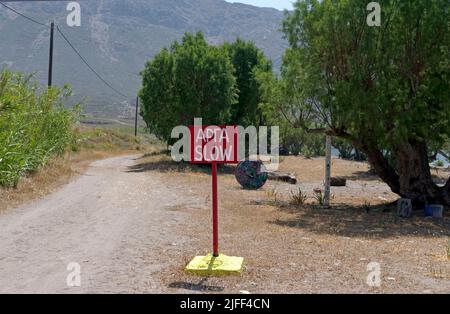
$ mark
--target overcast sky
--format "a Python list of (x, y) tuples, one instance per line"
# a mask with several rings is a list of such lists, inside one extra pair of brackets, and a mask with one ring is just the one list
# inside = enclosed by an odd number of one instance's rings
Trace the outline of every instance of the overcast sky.
[(225, 1), (232, 2), (237, 2), (242, 3), (249, 4), (262, 7), (272, 7), (280, 10), (287, 9), (292, 9), (292, 2), (294, 2), (294, 0), (227, 0)]

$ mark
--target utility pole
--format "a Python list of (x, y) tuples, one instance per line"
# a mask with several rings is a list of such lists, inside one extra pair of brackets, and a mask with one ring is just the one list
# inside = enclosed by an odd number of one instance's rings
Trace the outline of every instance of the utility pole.
[(49, 58), (49, 62), (48, 81), (48, 87), (51, 87), (52, 85), (52, 81), (53, 63), (53, 55), (54, 37), (54, 23), (52, 20), (50, 28), (50, 43)]
[(135, 137), (137, 137), (138, 125), (138, 115), (139, 101), (139, 97), (137, 97), (136, 100), (136, 104), (135, 121)]
[(332, 140), (331, 136), (327, 135), (326, 138), (326, 165), (325, 182), (324, 206), (328, 207), (330, 206), (331, 192), (331, 165), (332, 155)]

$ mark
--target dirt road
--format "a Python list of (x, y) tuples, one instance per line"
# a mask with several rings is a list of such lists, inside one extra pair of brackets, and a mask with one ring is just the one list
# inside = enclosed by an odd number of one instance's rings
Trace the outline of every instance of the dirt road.
[[(137, 172), (129, 172), (129, 166), (135, 164), (136, 155), (109, 159), (96, 162), (84, 174), (55, 193), (43, 199), (0, 215), (0, 293), (73, 293), (160, 292), (161, 285), (153, 280), (153, 274), (161, 270), (165, 263), (164, 254), (176, 249), (182, 239), (173, 237), (172, 232), (183, 221), (183, 213), (165, 209), (189, 202), (191, 198), (180, 190), (171, 195), (161, 175), (155, 173), (151, 176)], [(80, 264), (81, 287), (70, 287), (67, 283), (68, 275), (70, 283), (75, 283), (76, 268), (66, 269), (70, 263)]]
[[(93, 163), (85, 173), (53, 194), (40, 200), (0, 214), (0, 293), (239, 293), (243, 291), (260, 293), (450, 293), (450, 264), (446, 253), (450, 246), (450, 218), (434, 221), (416, 215), (413, 219), (397, 221), (393, 214), (375, 206), (369, 211), (365, 202), (382, 205), (381, 196), (389, 200), (395, 199), (386, 185), (375, 178), (366, 177), (367, 165), (346, 161), (334, 160), (334, 174), (349, 177), (348, 187), (333, 190), (335, 207), (327, 211), (311, 205), (293, 206), (288, 203), (291, 192), (300, 189), (309, 193), (309, 202), (315, 203), (311, 195), (313, 188), (321, 185), (324, 160), (288, 159), (282, 165), (286, 170), (298, 172), (301, 182), (296, 186), (271, 181), (260, 191), (242, 191), (231, 173), (221, 173), (219, 180), (220, 198), (220, 250), (226, 254), (245, 257), (246, 268), (242, 277), (200, 278), (184, 274), (184, 265), (195, 255), (208, 253), (211, 244), (210, 175), (201, 168), (192, 168), (172, 163), (166, 155), (145, 157), (132, 156), (113, 158)], [(373, 288), (367, 284), (369, 262), (380, 263), (382, 287)], [(80, 266), (81, 286), (72, 287), (66, 283), (76, 283), (75, 268), (67, 269), (70, 264)]]

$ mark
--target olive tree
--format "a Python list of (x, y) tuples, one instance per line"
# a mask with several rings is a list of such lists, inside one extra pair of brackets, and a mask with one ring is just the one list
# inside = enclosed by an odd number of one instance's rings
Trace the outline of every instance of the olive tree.
[(436, 202), (450, 206), (450, 179), (444, 186), (438, 185), (433, 181), (429, 164), (429, 147), (442, 147), (450, 134), (450, 2), (446, 0), (417, 0), (413, 1), (391, 0), (378, 1), (382, 7), (381, 27), (370, 27), (367, 23), (367, 0), (300, 0), (295, 5), (295, 10), (287, 13), (283, 25), (283, 30), (290, 45), (284, 56), (281, 82), (286, 94), (271, 103), (291, 120), (293, 125), (311, 132), (318, 132), (344, 139), (365, 154), (374, 169), (393, 191), (403, 197), (412, 199), (415, 203)]

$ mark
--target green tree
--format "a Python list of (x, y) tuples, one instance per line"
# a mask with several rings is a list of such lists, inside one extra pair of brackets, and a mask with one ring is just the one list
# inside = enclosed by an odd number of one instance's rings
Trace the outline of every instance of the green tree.
[(173, 128), (178, 111), (179, 101), (175, 92), (175, 83), (173, 77), (173, 72), (174, 60), (173, 56), (169, 50), (163, 49), (152, 61), (147, 63), (145, 69), (141, 74), (143, 77), (143, 86), (140, 92), (140, 96), (142, 104), (141, 109), (141, 115), (146, 123), (149, 131), (156, 135), (159, 139), (164, 140), (168, 142), (170, 138), (172, 128)]
[(225, 43), (223, 46), (228, 55), (234, 67), (238, 91), (238, 102), (232, 106), (230, 121), (231, 124), (246, 126), (252, 125), (259, 126), (262, 122), (262, 113), (258, 106), (261, 101), (260, 89), (256, 77), (256, 72), (263, 72), (268, 73), (272, 71), (272, 63), (265, 57), (264, 53), (251, 42), (248, 42), (238, 38), (234, 43)]
[(233, 72), (233, 67), (227, 55), (223, 49), (209, 45), (201, 32), (196, 34), (185, 34), (181, 42), (174, 42), (169, 49), (163, 49), (153, 60), (148, 62), (141, 74), (143, 78), (143, 84), (140, 94), (142, 105), (141, 114), (151, 132), (169, 144), (172, 128), (178, 125), (192, 125), (194, 118), (202, 118), (204, 124), (224, 124), (229, 120), (232, 105), (236, 104), (237, 94), (236, 82)]
[[(321, 132), (347, 140), (366, 155), (373, 168), (395, 193), (414, 200), (416, 204), (435, 201), (450, 206), (450, 179), (445, 186), (437, 186), (433, 181), (428, 160), (429, 147), (442, 147), (450, 132), (450, 2), (446, 0), (417, 0), (413, 1), (391, 0), (378, 1), (382, 9), (382, 25), (378, 27), (368, 27), (367, 22), (366, 0), (303, 0), (296, 2), (294, 12), (287, 13), (282, 27), (290, 46), (284, 57), (282, 79), (287, 91), (295, 94), (295, 101), (286, 101), (277, 105), (287, 112), (293, 112), (295, 125), (311, 132)], [(318, 124), (314, 129), (311, 124)]]
[[(306, 157), (321, 156), (325, 156), (325, 136), (320, 132), (307, 132), (305, 128), (301, 128), (298, 122), (304, 118), (299, 115), (303, 114), (298, 110), (297, 102), (299, 101), (297, 93), (292, 91), (284, 78), (279, 79), (273, 72), (264, 72), (258, 71), (256, 77), (258, 83), (261, 96), (261, 102), (259, 106), (263, 114), (264, 120), (268, 125), (276, 125), (280, 127), (280, 143), (282, 147), (288, 149), (290, 153), (296, 155), (300, 153)], [(319, 123), (305, 118), (304, 124), (312, 128), (316, 127)], [(286, 76), (286, 68), (283, 68), (282, 77)]]

